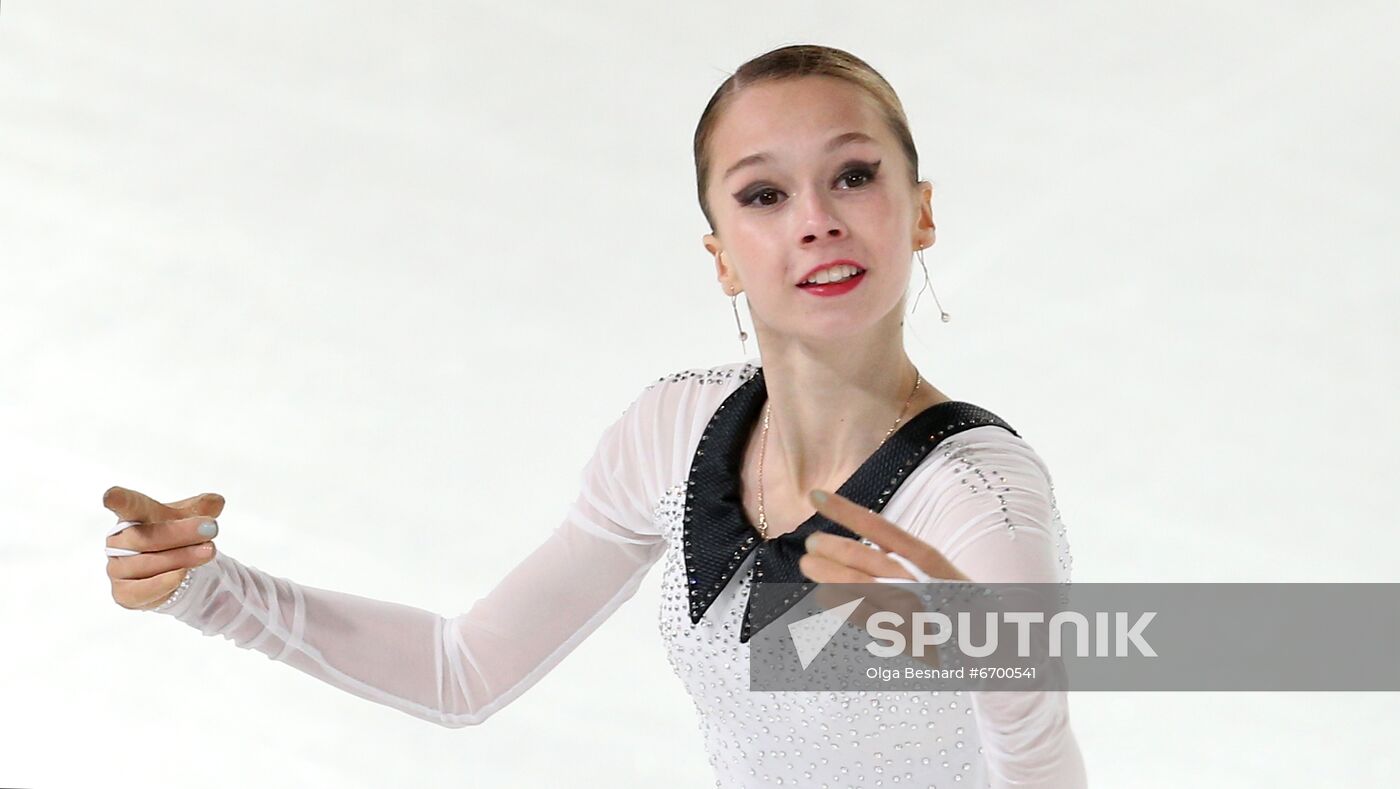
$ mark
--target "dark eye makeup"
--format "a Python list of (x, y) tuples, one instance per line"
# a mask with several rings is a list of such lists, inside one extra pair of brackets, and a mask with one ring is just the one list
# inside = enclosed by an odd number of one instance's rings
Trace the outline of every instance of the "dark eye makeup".
[[(860, 177), (863, 181), (847, 188), (861, 188), (875, 181), (881, 161), (868, 162), (856, 160), (851, 160), (842, 165), (843, 169), (841, 175), (836, 179), (837, 183), (855, 177)], [(778, 189), (763, 183), (759, 183), (739, 192), (735, 193), (734, 197), (742, 207), (770, 207), (777, 203), (771, 202), (754, 204), (758, 198), (769, 193), (782, 193)]]

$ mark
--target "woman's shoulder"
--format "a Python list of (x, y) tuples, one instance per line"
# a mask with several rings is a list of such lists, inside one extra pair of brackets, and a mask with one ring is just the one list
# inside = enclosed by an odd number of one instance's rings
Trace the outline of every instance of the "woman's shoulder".
[(753, 359), (743, 361), (728, 362), (706, 367), (692, 367), (679, 370), (661, 376), (647, 385), (647, 390), (660, 388), (664, 391), (675, 391), (707, 386), (718, 391), (739, 385), (751, 378), (759, 368)]
[[(988, 488), (1003, 487), (1008, 477), (1016, 477), (1022, 485), (1038, 488), (1050, 495), (1054, 484), (1049, 465), (1019, 428), (1003, 427), (997, 424), (983, 424), (958, 431), (937, 442), (915, 472), (936, 487), (956, 487), (976, 481)], [(970, 473), (973, 480), (966, 480)]]
[(621, 460), (620, 468), (631, 467), (635, 471), (627, 478), (640, 485), (638, 499), (651, 502), (687, 477), (691, 459), (708, 422), (723, 401), (756, 372), (758, 367), (750, 362), (729, 362), (716, 365), (684, 368), (660, 376), (648, 382), (603, 438), (603, 454)]
[[(679, 369), (648, 381), (633, 397), (632, 402), (624, 409), (622, 421), (631, 425), (631, 430), (678, 439), (677, 446), (685, 446), (688, 435), (703, 427), (724, 400), (745, 382), (751, 379), (759, 367), (750, 360)], [(659, 438), (652, 442), (653, 449), (661, 449)]]
[(1061, 519), (1049, 465), (1025, 436), (996, 425), (978, 425), (942, 439), (911, 473), (890, 516), (907, 530), (944, 553), (955, 565), (975, 543), (988, 548), (1009, 566), (978, 567), (978, 577), (990, 580), (1069, 578), (1071, 559), (1065, 525)]
[(659, 418), (659, 424), (689, 423), (708, 420), (721, 403), (741, 385), (752, 378), (759, 368), (754, 360), (721, 363), (716, 365), (688, 367), (664, 374), (648, 382), (636, 397), (636, 405)]
[[(909, 471), (904, 487), (908, 488), (904, 499), (920, 499), (927, 503), (943, 505), (962, 499), (972, 499), (1004, 512), (1009, 508), (1005, 497), (1012, 489), (1044, 501), (1047, 510), (1053, 506), (1054, 482), (1049, 465), (1023, 431), (1001, 416), (979, 407), (972, 410), (978, 421), (990, 417), (994, 423), (955, 428), (947, 436), (929, 435), (927, 453)], [(960, 425), (957, 420), (948, 425)]]

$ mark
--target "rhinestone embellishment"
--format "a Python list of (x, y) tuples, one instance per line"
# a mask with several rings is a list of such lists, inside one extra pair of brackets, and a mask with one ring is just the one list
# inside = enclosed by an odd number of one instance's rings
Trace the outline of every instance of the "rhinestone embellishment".
[[(750, 645), (744, 638), (744, 617), (755, 581), (763, 582), (756, 534), (737, 535), (711, 562), (725, 573), (716, 583), (690, 572), (702, 547), (700, 513), (710, 511), (711, 502), (692, 500), (696, 482), (693, 463), (689, 475), (663, 492), (652, 514), (666, 541), (657, 621), (667, 660), (692, 699), (717, 789), (764, 786), (828, 787), (989, 786), (989, 780), (979, 729), (969, 700), (962, 691), (890, 692), (860, 691), (750, 691)], [(949, 437), (960, 430), (996, 423), (985, 418), (960, 419), (946, 430), (921, 433), (928, 436), (870, 484), (883, 507), (926, 461), (956, 469), (953, 484), (1004, 505), (1009, 486), (1001, 474), (979, 457), (976, 444)], [(659, 379), (673, 383), (742, 385), (757, 369), (750, 364), (684, 372)], [(1068, 570), (1070, 557), (1052, 492), (1052, 528), (1059, 543), (1060, 566)], [(708, 426), (695, 445), (698, 458), (715, 443)], [(838, 633), (833, 648), (864, 648)], [(1015, 511), (997, 510), (1014, 531)]]

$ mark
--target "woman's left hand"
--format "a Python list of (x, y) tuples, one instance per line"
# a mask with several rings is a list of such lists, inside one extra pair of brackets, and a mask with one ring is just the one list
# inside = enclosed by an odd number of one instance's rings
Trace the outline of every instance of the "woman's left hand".
[[(813, 593), (816, 603), (828, 610), (844, 605), (859, 595), (855, 615), (857, 621), (866, 621), (878, 614), (895, 613), (899, 618), (897, 624), (886, 622), (884, 626), (899, 631), (904, 637), (904, 652), (933, 667), (940, 667), (937, 649), (921, 649), (914, 655), (914, 614), (925, 609), (917, 596), (897, 588), (904, 584), (879, 583), (876, 578), (918, 580), (886, 552), (898, 553), (932, 578), (953, 581), (968, 580), (939, 550), (910, 534), (892, 522), (838, 494), (829, 493), (823, 502), (818, 495), (809, 496), (818, 513), (875, 543), (879, 548), (869, 547), (858, 540), (823, 532), (812, 533), (805, 541), (806, 553), (799, 561), (799, 568), (804, 575), (818, 584)], [(843, 587), (838, 584), (866, 584), (877, 583), (879, 587)]]
[[(940, 580), (969, 581), (938, 549), (912, 535), (894, 523), (838, 494), (815, 490), (809, 498), (820, 514), (876, 544), (879, 549), (864, 545), (858, 540), (823, 532), (812, 533), (805, 541), (806, 554), (799, 560), (799, 568), (805, 576), (818, 583), (872, 583), (876, 577), (914, 579), (907, 570), (886, 552), (894, 552), (907, 559), (929, 576)], [(826, 500), (821, 502), (817, 494), (826, 494)]]

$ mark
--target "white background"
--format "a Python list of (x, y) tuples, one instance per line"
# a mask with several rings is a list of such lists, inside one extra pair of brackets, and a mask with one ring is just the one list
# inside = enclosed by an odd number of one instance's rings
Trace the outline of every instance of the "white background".
[[(275, 576), (455, 615), (466, 610), (558, 524), (599, 434), (647, 383), (671, 372), (745, 358), (701, 237), (690, 140), (712, 90), (744, 60), (786, 43), (822, 43), (850, 50), (883, 72), (907, 106), (940, 233), (927, 258), (934, 288), (954, 321), (943, 325), (927, 292), (908, 324), (910, 356), (941, 390), (1006, 417), (1049, 463), (1074, 552), (1075, 581), (1396, 581), (1398, 329), (1400, 7), (1391, 2), (751, 3), (8, 3), (0, 9), (0, 608), (1, 785), (34, 787), (275, 786), (712, 786), (693, 707), (664, 658), (655, 623), (659, 574), (547, 677), (483, 726), (450, 731), (360, 699), (163, 616), (120, 609), (110, 598), (101, 545), (112, 518), (99, 499), (115, 483), (169, 501), (209, 490), (226, 495), (219, 549)], [(1400, 697), (1383, 693), (1076, 693), (1072, 717), (1095, 787), (1378, 786), (1400, 781), (1394, 746)]]

